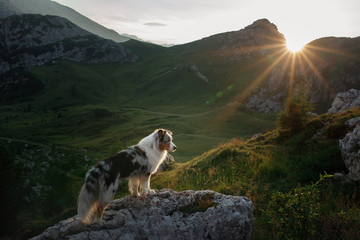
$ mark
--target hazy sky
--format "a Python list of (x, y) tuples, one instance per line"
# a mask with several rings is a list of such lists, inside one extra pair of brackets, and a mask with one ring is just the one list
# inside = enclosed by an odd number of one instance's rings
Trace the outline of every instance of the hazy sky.
[(318, 38), (328, 36), (336, 36), (353, 37), (360, 36), (360, 0), (241, 0), (56, 0), (57, 2), (70, 7), (93, 20), (120, 33), (125, 33), (135, 35), (142, 39), (158, 43), (171, 43), (180, 44), (200, 39), (214, 34), (242, 29), (258, 19), (267, 18), (278, 27), (279, 31), (284, 34), (290, 43), (304, 44)]

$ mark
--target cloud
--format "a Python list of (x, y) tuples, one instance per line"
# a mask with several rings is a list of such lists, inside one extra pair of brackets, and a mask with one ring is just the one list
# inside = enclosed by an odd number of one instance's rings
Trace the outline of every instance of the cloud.
[(150, 23), (145, 23), (142, 25), (153, 27), (165, 27), (169, 25), (167, 25), (162, 23), (152, 22), (148, 22)]

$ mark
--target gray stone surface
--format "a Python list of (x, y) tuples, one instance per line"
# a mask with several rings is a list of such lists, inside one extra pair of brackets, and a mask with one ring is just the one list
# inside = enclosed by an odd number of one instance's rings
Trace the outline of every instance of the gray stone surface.
[(181, 192), (177, 192), (168, 189), (164, 189), (151, 196), (137, 198), (130, 196), (112, 201), (107, 207), (102, 222), (90, 225), (84, 225), (74, 217), (64, 220), (49, 228), (43, 233), (33, 239), (138, 239), (169, 239), (173, 240), (180, 239), (249, 239), (253, 229), (254, 220), (253, 215), (253, 208), (251, 200), (245, 197), (225, 195), (210, 190), (202, 191), (194, 191), (190, 190)]
[(355, 117), (357, 118), (353, 118), (345, 122), (345, 123), (349, 128), (353, 129), (358, 125), (360, 125), (360, 117)]
[(349, 171), (348, 177), (352, 180), (355, 181), (360, 181), (360, 125), (357, 125), (353, 131), (345, 135), (345, 137), (339, 141), (339, 145), (343, 159), (344, 162)]
[(360, 90), (352, 89), (351, 89), (346, 92), (342, 92), (337, 94), (333, 102), (331, 107), (328, 111), (328, 113), (337, 113), (351, 108), (358, 107), (360, 106)]

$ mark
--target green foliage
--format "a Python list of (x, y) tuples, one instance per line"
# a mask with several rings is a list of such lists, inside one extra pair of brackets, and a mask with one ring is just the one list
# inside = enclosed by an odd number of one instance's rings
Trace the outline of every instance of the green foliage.
[(321, 222), (320, 199), (319, 183), (323, 181), (326, 178), (333, 177), (329, 175), (324, 176), (320, 175), (320, 180), (314, 184), (301, 187), (301, 185), (286, 193), (276, 192), (272, 194), (271, 199), (267, 206), (263, 211), (264, 214), (267, 221), (271, 226), (274, 239), (319, 239), (321, 231)]
[(305, 95), (300, 92), (292, 97), (287, 98), (285, 105), (285, 109), (278, 114), (277, 123), (280, 129), (282, 134), (286, 137), (291, 136), (304, 130), (305, 126), (308, 121), (310, 117), (309, 113), (313, 108), (310, 102), (307, 100)]

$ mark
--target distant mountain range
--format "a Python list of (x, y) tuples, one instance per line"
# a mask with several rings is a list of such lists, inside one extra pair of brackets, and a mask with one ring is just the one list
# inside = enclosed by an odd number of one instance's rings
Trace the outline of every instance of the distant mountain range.
[(116, 42), (124, 42), (130, 39), (134, 39), (139, 40), (136, 36), (125, 35), (121, 35), (116, 32), (101, 25), (84, 16), (76, 11), (66, 6), (64, 6), (54, 1), (48, 0), (0, 0), (0, 18), (7, 17), (13, 14), (33, 14), (50, 15), (59, 16), (67, 19), (76, 25), (88, 31), (101, 37), (106, 39), (110, 39)]
[[(195, 99), (206, 98), (208, 103), (219, 105), (243, 105), (261, 112), (276, 112), (280, 110), (286, 97), (293, 92), (303, 91), (316, 106), (318, 111), (326, 111), (337, 93), (346, 91), (351, 88), (360, 88), (360, 38), (322, 38), (309, 43), (302, 52), (295, 57), (286, 50), (284, 37), (274, 24), (265, 19), (258, 20), (242, 30), (213, 35), (191, 43), (166, 48), (152, 44), (131, 40), (121, 44), (95, 36), (87, 28), (79, 26), (61, 17), (31, 14), (12, 14), (22, 12), (39, 12), (67, 16), (72, 19), (84, 19), (79, 23), (90, 22), (73, 10), (48, 0), (0, 0), (0, 13), (4, 18), (0, 22), (0, 73), (4, 73), (0, 87), (0, 91), (3, 96), (16, 96), (8, 89), (18, 89), (10, 86), (16, 82), (25, 82), (32, 70), (23, 68), (39, 66), (63, 60), (95, 64), (102, 63), (129, 63), (133, 66), (124, 72), (118, 73), (121, 78), (138, 83), (133, 92), (127, 92), (127, 95), (135, 96), (136, 101), (152, 101), (152, 96), (148, 95), (150, 89), (162, 88), (175, 96), (182, 98), (182, 102), (195, 101)], [(38, 87), (46, 80), (35, 76)], [(191, 85), (198, 85), (198, 91), (189, 90)], [(165, 87), (171, 80), (176, 88)], [(22, 97), (29, 97), (30, 92)], [(111, 69), (112, 73), (119, 69)]]

